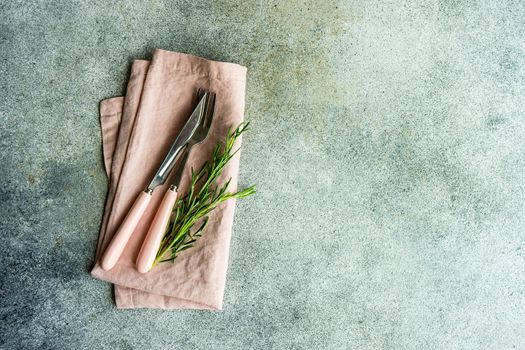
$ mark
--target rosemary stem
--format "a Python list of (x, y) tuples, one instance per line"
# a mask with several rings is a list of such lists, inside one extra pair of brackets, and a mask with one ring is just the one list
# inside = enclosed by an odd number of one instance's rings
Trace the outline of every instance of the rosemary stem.
[[(176, 203), (173, 210), (173, 220), (168, 226), (152, 266), (165, 261), (175, 261), (179, 253), (193, 246), (194, 242), (201, 236), (208, 221), (206, 216), (221, 203), (231, 198), (242, 198), (255, 193), (255, 187), (251, 186), (243, 190), (232, 193), (227, 191), (231, 179), (219, 186), (217, 182), (228, 163), (239, 149), (232, 150), (241, 134), (247, 130), (248, 123), (240, 123), (233, 131), (229, 130), (224, 144), (218, 143), (212, 153), (211, 159), (205, 163), (197, 172), (192, 171), (188, 194)], [(200, 227), (192, 233), (192, 229), (201, 219), (205, 219)], [(170, 258), (166, 257), (170, 252)]]

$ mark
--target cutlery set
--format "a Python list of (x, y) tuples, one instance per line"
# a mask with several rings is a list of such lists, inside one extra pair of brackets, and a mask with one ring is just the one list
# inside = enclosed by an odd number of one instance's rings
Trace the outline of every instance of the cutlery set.
[(205, 141), (212, 123), (215, 99), (215, 94), (207, 91), (203, 92), (199, 91), (200, 100), (181, 131), (178, 135), (151, 181), (145, 190), (140, 193), (106, 249), (100, 261), (102, 269), (109, 270), (113, 268), (124, 250), (126, 245), (151, 201), (153, 191), (159, 186), (165, 183), (172, 170), (176, 167), (176, 171), (171, 186), (166, 192), (158, 208), (144, 240), (136, 262), (138, 271), (142, 273), (148, 272), (152, 266), (171, 216), (172, 211), (177, 199), (177, 193), (186, 163), (193, 146)]

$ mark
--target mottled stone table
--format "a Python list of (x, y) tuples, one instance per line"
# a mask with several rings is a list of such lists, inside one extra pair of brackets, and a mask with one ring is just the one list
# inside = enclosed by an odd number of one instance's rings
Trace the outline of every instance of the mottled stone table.
[[(525, 122), (525, 4), (521, 1), (162, 1), (5, 1), (0, 6), (0, 171), (1, 295), (0, 349), (525, 349)], [(101, 99), (122, 94), (132, 58), (147, 58), (156, 47), (244, 64), (249, 70), (246, 115), (253, 129), (246, 137), (241, 163), (241, 185), (258, 184), (258, 195), (237, 203), (224, 312), (136, 310), (116, 311), (109, 285), (89, 277), (107, 185), (102, 163), (97, 105)]]

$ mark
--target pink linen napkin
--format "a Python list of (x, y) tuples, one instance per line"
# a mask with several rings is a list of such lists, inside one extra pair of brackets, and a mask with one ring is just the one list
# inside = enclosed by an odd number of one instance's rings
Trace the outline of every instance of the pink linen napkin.
[[(200, 88), (216, 93), (215, 114), (211, 129), (204, 143), (194, 147), (188, 160), (179, 193), (184, 194), (189, 181), (189, 168), (197, 169), (210, 157), (212, 149), (218, 141), (223, 141), (229, 128), (235, 127), (243, 121), (246, 75), (246, 68), (235, 64), (208, 60), (190, 55), (162, 50), (156, 50), (151, 61), (137, 60), (133, 62), (125, 97), (118, 97), (101, 101), (100, 108), (104, 162), (109, 179), (108, 195), (97, 247), (96, 261), (98, 261), (138, 194), (145, 189), (167, 151), (189, 116), (194, 106), (195, 92)], [(224, 202), (209, 215), (209, 221), (203, 237), (199, 239), (194, 247), (180, 254), (175, 264), (168, 262), (157, 265), (148, 274), (141, 274), (136, 270), (135, 261), (150, 223), (161, 200), (170, 183), (169, 178), (167, 183), (155, 190), (149, 207), (127, 245), (123, 254), (115, 267), (109, 271), (104, 271), (97, 262), (91, 272), (93, 277), (115, 284), (115, 300), (118, 308), (203, 309), (220, 310), (222, 306), (235, 202), (231, 200)], [(236, 190), (239, 163), (239, 153), (229, 162), (219, 182), (231, 178), (230, 191)]]

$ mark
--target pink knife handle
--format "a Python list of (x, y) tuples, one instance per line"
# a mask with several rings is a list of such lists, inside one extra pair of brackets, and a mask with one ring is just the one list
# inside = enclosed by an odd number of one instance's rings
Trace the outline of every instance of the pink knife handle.
[(132, 234), (137, 226), (150, 201), (152, 197), (151, 193), (144, 191), (139, 194), (139, 195), (110, 243), (101, 259), (101, 267), (105, 270), (109, 270), (115, 266)]
[(143, 243), (136, 262), (137, 268), (139, 272), (144, 273), (148, 272), (151, 269), (154, 262), (163, 237), (169, 222), (173, 207), (176, 201), (177, 195), (176, 189), (170, 188), (165, 194), (149, 229), (146, 237)]

